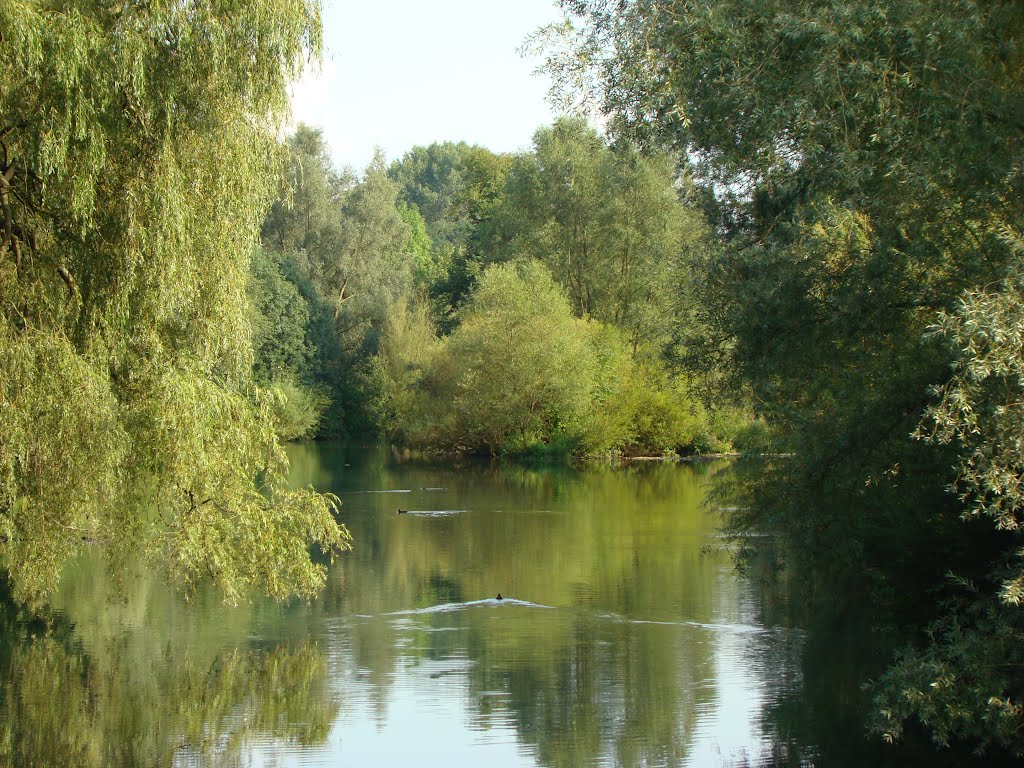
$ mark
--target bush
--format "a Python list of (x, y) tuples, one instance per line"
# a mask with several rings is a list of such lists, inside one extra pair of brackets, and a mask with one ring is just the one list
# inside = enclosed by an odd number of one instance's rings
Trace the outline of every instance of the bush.
[(322, 388), (302, 384), (289, 376), (283, 376), (270, 386), (273, 393), (273, 417), (275, 431), (280, 439), (285, 441), (310, 438), (316, 435), (321, 419), (331, 400)]
[(739, 452), (768, 453), (773, 451), (771, 434), (764, 420), (755, 417), (748, 409), (732, 406), (725, 406), (710, 413), (710, 423), (712, 434), (716, 436), (722, 446), (721, 450), (731, 450)]
[(426, 302), (396, 304), (389, 314), (380, 353), (374, 363), (374, 380), (381, 393), (376, 413), (391, 438), (419, 449), (511, 455), (535, 460), (615, 453), (654, 455), (709, 452), (724, 446), (715, 436), (708, 416), (684, 379), (671, 376), (656, 356), (633, 356), (619, 329), (574, 317), (565, 297), (544, 266), (534, 261), (489, 267), (481, 276), (476, 290), (459, 316), (460, 324), (446, 339), (436, 337)]

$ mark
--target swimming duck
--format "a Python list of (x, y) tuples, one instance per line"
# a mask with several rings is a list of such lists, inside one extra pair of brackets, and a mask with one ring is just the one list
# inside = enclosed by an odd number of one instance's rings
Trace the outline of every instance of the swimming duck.
[(398, 508), (398, 514), (404, 514), (408, 513), (408, 510), (403, 510), (400, 508)]
[(498, 601), (502, 601), (504, 598), (502, 596), (500, 592), (497, 595), (496, 600)]

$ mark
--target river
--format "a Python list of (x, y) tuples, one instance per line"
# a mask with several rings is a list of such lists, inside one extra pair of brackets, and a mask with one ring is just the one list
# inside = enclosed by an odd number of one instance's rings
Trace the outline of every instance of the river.
[(863, 667), (878, 663), (869, 628), (812, 628), (794, 618), (786, 603), (736, 574), (713, 507), (703, 503), (713, 477), (726, 463), (639, 463), (621, 467), (531, 469), (480, 462), (432, 465), (399, 461), (384, 448), (325, 443), (290, 446), (292, 483), (337, 493), (356, 547), (333, 563), (324, 592), (315, 602), (281, 605), (257, 598), (238, 608), (223, 607), (216, 592), (202, 590), (191, 602), (138, 568), (120, 585), (88, 553), (65, 574), (49, 628), (6, 605), (0, 649), (4, 677), (0, 698), (0, 760), (13, 765), (184, 765), (509, 766), (814, 766), (907, 765), (910, 757), (863, 739)]

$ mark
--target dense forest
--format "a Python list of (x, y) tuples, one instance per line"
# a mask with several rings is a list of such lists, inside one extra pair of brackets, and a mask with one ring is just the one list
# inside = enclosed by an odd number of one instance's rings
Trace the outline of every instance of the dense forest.
[(726, 527), (740, 547), (739, 566), (796, 584), (803, 600), (841, 618), (844, 603), (873, 601), (911, 638), (889, 670), (873, 682), (876, 736), (895, 741), (911, 722), (939, 742), (1024, 753), (1024, 546), (1024, 18), (1019, 1), (717, 0), (562, 0), (566, 21), (537, 33), (561, 101), (600, 112), (606, 135), (573, 116), (537, 129), (530, 151), (505, 156), (463, 143), (432, 144), (357, 171), (334, 168), (320, 131), (302, 125), (283, 140), (287, 85), (321, 46), (318, 2), (8, 3), (0, 4), (0, 551), (15, 600), (40, 606), (83, 545), (97, 541), (112, 572), (141, 555), (188, 590), (211, 579), (231, 602), (255, 588), (279, 598), (312, 596), (325, 583), (326, 560), (350, 546), (333, 496), (287, 488), (282, 440), (374, 433), (418, 451), (552, 458), (741, 451), (729, 475)]
[(696, 395), (695, 382), (679, 361), (686, 337), (694, 332), (688, 300), (690, 267), (713, 245), (700, 213), (684, 202), (677, 161), (665, 153), (642, 154), (629, 147), (611, 147), (584, 120), (565, 118), (536, 132), (533, 152), (504, 156), (460, 142), (417, 147), (389, 165), (380, 156), (358, 176), (333, 169), (321, 132), (303, 125), (287, 140), (288, 164), (281, 196), (264, 224), (250, 279), (256, 380), (279, 393), (276, 425), (282, 439), (377, 432), (418, 451), (547, 457), (708, 452), (754, 439), (753, 420), (737, 405), (708, 411)]

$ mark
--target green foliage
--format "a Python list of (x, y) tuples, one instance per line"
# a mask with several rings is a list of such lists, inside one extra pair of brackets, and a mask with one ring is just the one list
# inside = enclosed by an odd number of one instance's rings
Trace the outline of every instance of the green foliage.
[(262, 239), (265, 247), (280, 252), (300, 252), (329, 255), (338, 247), (339, 227), (338, 204), (347, 187), (351, 186), (352, 180), (340, 175), (333, 169), (328, 147), (319, 129), (301, 123), (283, 146), (286, 157), (282, 189), (262, 225)]
[(274, 423), (277, 436), (282, 440), (295, 440), (315, 437), (319, 432), (320, 422), (330, 402), (330, 398), (322, 387), (305, 385), (297, 381), (292, 377), (285, 375), (277, 378), (273, 383), (272, 391), (275, 397), (273, 404)]
[(428, 284), (438, 276), (438, 266), (435, 262), (432, 252), (432, 243), (427, 231), (425, 222), (418, 209), (402, 203), (398, 203), (398, 211), (403, 221), (408, 225), (410, 236), (406, 246), (413, 263), (414, 279), (417, 284)]
[(676, 319), (677, 295), (685, 279), (685, 251), (696, 248), (705, 232), (698, 216), (680, 203), (672, 159), (664, 154), (646, 157), (625, 145), (613, 151), (584, 120), (564, 118), (534, 134), (534, 151), (515, 159), (488, 233), (493, 259), (534, 258), (544, 262), (567, 293), (577, 317), (589, 316), (623, 329), (633, 345), (666, 344)]
[(707, 450), (716, 444), (710, 436), (707, 417), (684, 382), (672, 379), (656, 359), (637, 361), (615, 328), (575, 318), (566, 298), (543, 265), (530, 261), (489, 267), (481, 276), (478, 286), (459, 315), (461, 323), (448, 337), (438, 339), (425, 302), (397, 305), (391, 313), (375, 370), (383, 397), (379, 405), (380, 420), (395, 439), (410, 445), (434, 450), (515, 454), (534, 458), (619, 452), (659, 455)]
[(79, 550), (82, 536), (121, 528), (127, 523), (118, 504), (124, 491), (117, 479), (129, 456), (131, 440), (110, 381), (82, 358), (67, 340), (39, 332), (11, 333), (7, 328), (0, 344), (0, 434), (0, 512), (0, 536), (8, 570), (22, 599), (45, 594), (56, 585), (63, 564)]
[[(952, 377), (934, 392), (936, 396), (915, 436), (929, 442), (958, 446), (959, 462), (953, 488), (964, 503), (964, 519), (990, 518), (1009, 544), (1001, 557), (990, 563), (977, 584), (963, 577), (955, 579), (960, 592), (928, 630), (932, 641), (926, 648), (908, 648), (879, 685), (877, 729), (890, 740), (902, 734), (904, 719), (915, 718), (930, 726), (934, 739), (943, 745), (958, 737), (983, 746), (998, 745), (1022, 756), (1024, 745), (1020, 735), (1024, 712), (1017, 669), (1024, 663), (1019, 650), (1024, 646), (1024, 615), (1020, 612), (1024, 587), (1020, 530), (1024, 505), (1024, 427), (1024, 281), (1018, 268), (1003, 284), (967, 292), (954, 312), (944, 313), (933, 330), (956, 351)], [(1012, 245), (1020, 249), (1019, 239), (1011, 237)]]
[(595, 378), (594, 395), (585, 432), (585, 447), (589, 453), (649, 456), (671, 456), (720, 450), (726, 446), (711, 434), (708, 414), (685, 379), (671, 374), (656, 355), (642, 353), (634, 355), (621, 332), (610, 326), (592, 322), (588, 326), (590, 343), (597, 355), (599, 369)]
[[(1024, 443), (1021, 438), (1024, 421), (1024, 271), (1018, 263), (1010, 277), (997, 287), (976, 289), (966, 292), (953, 313), (943, 313), (932, 331), (948, 342), (956, 354), (952, 377), (935, 391), (936, 398), (916, 436), (932, 442), (958, 445), (962, 453), (955, 488), (967, 504), (963, 515), (991, 517), (997, 529), (1018, 533), (1024, 520)], [(1005, 586), (1004, 601), (1020, 606), (1024, 589), (1024, 576)], [(1017, 245), (1019, 254), (1024, 255), (1024, 246)]]
[(1024, 625), (1019, 607), (985, 595), (970, 581), (958, 579), (959, 595), (944, 606), (946, 612), (929, 627), (930, 643), (924, 647), (909, 646), (901, 651), (892, 667), (875, 685), (875, 711), (872, 729), (889, 742), (902, 738), (906, 721), (916, 720), (927, 728), (935, 743), (945, 747), (956, 741), (967, 742), (979, 751), (1001, 748), (1019, 757), (1024, 753), (1019, 727), (1024, 717), (1017, 672), (1024, 660), (1021, 652)]
[(624, 402), (622, 407), (626, 415), (628, 430), (623, 447), (628, 451), (647, 455), (687, 453), (705, 453), (727, 447), (712, 437), (707, 414), (684, 381), (670, 379), (666, 373), (650, 362), (641, 362), (635, 366), (630, 379), (620, 385)]
[(725, 405), (715, 409), (709, 414), (710, 432), (719, 441), (718, 445), (726, 449), (740, 452), (759, 453), (773, 452), (773, 438), (771, 430), (764, 420), (755, 416), (750, 408)]
[(309, 545), (333, 553), (347, 546), (347, 533), (334, 521), (332, 498), (285, 491), (279, 482), (285, 464), (269, 424), (266, 396), (250, 384), (252, 356), (245, 287), (259, 221), (269, 203), (279, 117), (286, 107), (285, 83), (319, 45), (319, 10), (314, 3), (269, 1), (243, 4), (208, 3), (57, 7), (30, 2), (4, 3), (0, 13), (0, 272), (0, 422), (0, 547), (18, 599), (38, 602), (52, 590), (63, 564), (78, 551), (84, 537), (104, 541), (112, 563), (143, 549), (187, 587), (212, 577), (233, 601), (255, 586), (278, 597), (311, 595), (323, 581), (324, 568), (309, 561)]
[(376, 424), (399, 442), (418, 445), (430, 442), (426, 432), (431, 421), (440, 417), (435, 408), (431, 410), (432, 401), (423, 384), (424, 375), (432, 364), (440, 346), (428, 303), (421, 298), (412, 300), (402, 299), (390, 308), (385, 324), (380, 350), (373, 360), (371, 374), (377, 396), (373, 406)]
[(417, 266), (413, 228), (404, 218), (398, 206), (398, 186), (387, 176), (382, 157), (377, 157), (367, 169), (361, 182), (346, 192), (340, 204), (341, 226), (337, 253), (320, 255), (321, 292), (333, 301), (343, 346), (350, 353), (369, 354), (375, 351), (378, 334), (388, 307), (411, 290), (414, 270)]
[[(368, 403), (377, 397), (367, 363), (376, 352), (387, 309), (418, 286), (436, 281), (445, 269), (434, 252), (427, 224), (416, 207), (400, 199), (400, 187), (388, 176), (382, 156), (377, 156), (360, 179), (335, 172), (321, 130), (301, 125), (286, 142), (287, 162), (282, 191), (263, 227), (263, 248), (277, 264), (284, 283), (265, 269), (256, 277), (253, 298), (263, 320), (257, 327), (256, 374), (268, 380), (292, 380), (328, 395), (330, 402), (319, 421), (318, 436), (360, 432), (369, 427)], [(304, 431), (313, 402), (308, 391), (297, 400), (294, 393), (288, 402), (303, 404), (287, 418), (299, 418), (289, 433)], [(308, 364), (302, 364), (300, 350), (301, 304), (296, 291), (308, 309), (301, 340), (308, 350)]]
[(495, 267), (484, 273), (470, 303), (460, 313), (460, 326), (438, 349), (422, 379), (422, 385), (438, 404), (444, 404), (443, 422), (433, 425), (430, 443), (444, 449), (470, 452), (495, 451), (507, 443), (534, 443), (555, 432), (572, 432), (585, 416), (593, 359), (562, 294), (541, 265), (529, 262), (520, 267), (509, 266)]
[(327, 384), (319, 381), (331, 381), (325, 362), (332, 350), (329, 338), (318, 343), (310, 311), (311, 305), (324, 314), (316, 289), (309, 285), (304, 286), (310, 294), (310, 301), (305, 298), (296, 283), (286, 277), (283, 268), (287, 264), (293, 275), (298, 268), (287, 255), (258, 248), (253, 256), (248, 293), (253, 307), (254, 375), (258, 383), (271, 388), (275, 430), (281, 441), (315, 437), (319, 433), (320, 422), (331, 402)]
[(484, 148), (463, 143), (445, 142), (414, 148), (390, 167), (389, 174), (400, 185), (400, 199), (418, 210), (423, 217), (439, 269), (430, 275), (429, 288), (439, 318), (449, 330), (453, 327), (451, 312), (462, 304), (474, 284), (480, 266), (489, 256), (481, 250), (481, 234), (501, 193), (511, 156), (495, 154)]
[[(728, 247), (701, 255), (694, 279), (706, 364), (717, 363), (735, 392), (749, 394), (790, 459), (762, 462), (746, 483), (730, 523), (736, 533), (781, 533), (797, 566), (830, 575), (851, 591), (897, 602), (911, 625), (933, 629), (883, 683), (891, 735), (905, 717), (918, 716), (941, 742), (955, 735), (1020, 751), (1019, 667), (988, 668), (1007, 637), (1018, 638), (1017, 596), (1021, 418), (1017, 409), (1020, 303), (1015, 274), (1020, 258), (1011, 243), (1024, 227), (1022, 156), (1024, 149), (1024, 20), (1018, 2), (821, 2), (647, 0), (613, 5), (599, 1), (564, 2), (573, 23), (544, 33), (570, 45), (550, 57), (564, 84), (582, 83), (610, 115), (614, 131), (693, 159), (696, 177), (710, 189)], [(947, 568), (978, 585), (960, 609), (948, 607)], [(902, 699), (896, 688), (931, 665), (946, 670)], [(1002, 533), (975, 524), (978, 517), (991, 517)], [(995, 609), (997, 594), (1011, 603)]]
[(248, 294), (253, 308), (252, 325), (254, 362), (253, 371), (257, 382), (268, 385), (278, 372), (289, 372), (307, 379), (312, 352), (307, 340), (307, 329), (310, 320), (308, 304), (294, 283), (287, 279), (272, 254), (259, 248), (253, 253)]

